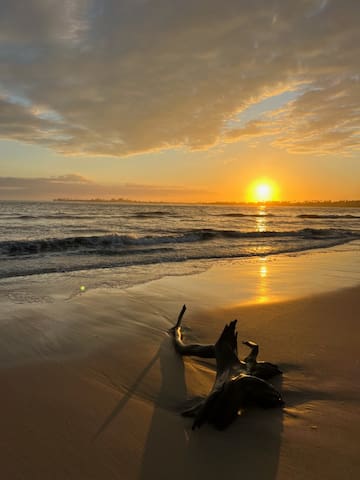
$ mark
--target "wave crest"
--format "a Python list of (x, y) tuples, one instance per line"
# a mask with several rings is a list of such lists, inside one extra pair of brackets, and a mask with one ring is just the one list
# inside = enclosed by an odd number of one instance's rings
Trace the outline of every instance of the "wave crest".
[(360, 216), (355, 215), (351, 214), (346, 214), (342, 215), (338, 214), (299, 214), (298, 216), (297, 214), (297, 218), (312, 219), (360, 219)]
[(34, 240), (4, 241), (0, 243), (0, 251), (4, 254), (13, 256), (20, 255), (29, 255), (43, 253), (52, 253), (68, 251), (89, 251), (101, 253), (105, 249), (130, 249), (136, 246), (153, 247), (164, 244), (171, 244), (192, 243), (221, 240), (228, 242), (232, 240), (272, 238), (283, 238), (287, 237), (295, 239), (318, 240), (337, 240), (341, 243), (360, 238), (360, 232), (341, 229), (320, 229), (306, 228), (301, 230), (279, 231), (267, 231), (263, 232), (253, 231), (222, 230), (210, 229), (199, 229), (187, 230), (176, 234), (164, 235), (153, 235), (139, 237), (128, 235), (111, 234), (88, 236), (80, 236)]

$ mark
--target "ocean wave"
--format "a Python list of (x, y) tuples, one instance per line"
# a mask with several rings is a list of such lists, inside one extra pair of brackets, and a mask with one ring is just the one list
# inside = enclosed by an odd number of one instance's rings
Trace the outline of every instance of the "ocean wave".
[(82, 227), (80, 227), (68, 229), (71, 234), (77, 234), (82, 233), (87, 235), (90, 234), (98, 234), (102, 233), (105, 234), (105, 233), (109, 234), (111, 230), (107, 229), (97, 228), (90, 228), (86, 226)]
[(144, 216), (165, 216), (173, 213), (170, 212), (165, 210), (148, 210), (150, 211), (145, 211), (139, 212), (133, 215), (135, 217), (139, 215)]
[(141, 212), (134, 214), (129, 215), (129, 218), (144, 219), (148, 219), (166, 217), (179, 217), (179, 215), (173, 213), (162, 211), (159, 211), (155, 212)]
[(198, 237), (197, 240), (211, 240), (220, 238), (227, 239), (247, 239), (254, 238), (252, 239), (273, 238), (294, 237), (310, 239), (327, 238), (338, 238), (359, 237), (360, 233), (350, 230), (330, 228), (317, 229), (313, 228), (305, 228), (298, 230), (272, 231), (249, 231), (227, 230), (201, 229), (189, 231), (180, 237), (180, 241), (194, 241), (191, 239)]
[(65, 214), (33, 215), (28, 214), (14, 215), (3, 215), (3, 218), (6, 218), (8, 220), (26, 220), (24, 221), (31, 220), (63, 220), (68, 219), (73, 220), (92, 220), (97, 215), (81, 215), (77, 214), (75, 215), (69, 214)]
[(349, 214), (340, 215), (338, 214), (301, 214), (297, 215), (298, 218), (317, 219), (360, 219), (360, 216)]
[(232, 217), (236, 218), (236, 217), (240, 218), (249, 217), (276, 217), (277, 215), (270, 213), (253, 213), (255, 214), (243, 213), (238, 212), (236, 213), (230, 213), (220, 214), (216, 214), (216, 216), (227, 217)]
[(61, 238), (53, 238), (29, 240), (0, 241), (0, 250), (3, 254), (12, 256), (62, 252), (69, 251), (79, 251), (83, 250), (101, 253), (102, 249), (130, 249), (136, 246), (150, 247), (165, 244), (177, 244), (218, 241), (227, 242), (244, 239), (279, 239), (287, 237), (294, 239), (319, 240), (338, 240), (344, 242), (360, 238), (360, 232), (341, 229), (322, 229), (306, 228), (301, 230), (279, 231), (250, 231), (203, 229), (196, 229), (181, 231), (175, 234), (138, 236), (111, 234), (87, 236), (77, 236)]
[(179, 216), (171, 212), (163, 211), (146, 211), (142, 212), (134, 213), (134, 214), (127, 212), (123, 214), (103, 214), (105, 213), (97, 214), (95, 213), (91, 215), (85, 214), (78, 214), (64, 213), (54, 214), (40, 215), (42, 214), (34, 215), (29, 214), (13, 215), (2, 215), (2, 218), (9, 220), (21, 220), (25, 221), (38, 220), (92, 220), (95, 218), (109, 219), (126, 218), (133, 218), (140, 219), (155, 218), (167, 216), (174, 216), (178, 217)]
[(191, 252), (181, 250), (177, 252), (172, 248), (137, 249), (133, 251), (134, 255), (129, 256), (104, 250), (104, 255), (89, 258), (85, 263), (81, 261), (81, 255), (76, 257), (74, 262), (69, 263), (40, 261), (34, 257), (30, 257), (32, 260), (25, 262), (17, 262), (0, 271), (0, 279), (15, 277), (20, 277), (55, 273), (58, 274), (76, 272), (80, 271), (89, 272), (95, 270), (117, 269), (122, 267), (154, 265), (168, 263), (178, 263), (192, 261), (207, 261), (231, 259), (263, 257), (271, 255), (288, 254), (298, 254), (305, 251), (333, 247), (345, 242), (340, 239), (328, 239), (305, 244), (297, 243), (290, 244), (284, 243), (269, 251), (262, 251), (256, 249), (252, 251), (239, 251), (236, 247), (228, 251), (205, 249), (192, 250)]

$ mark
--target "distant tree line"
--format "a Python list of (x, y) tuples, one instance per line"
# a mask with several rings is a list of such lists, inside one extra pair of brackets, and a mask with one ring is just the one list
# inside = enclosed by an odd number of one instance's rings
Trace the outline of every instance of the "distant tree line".
[(344, 207), (351, 208), (356, 207), (360, 208), (360, 200), (343, 200), (333, 201), (329, 200), (321, 201), (301, 201), (297, 202), (291, 201), (279, 201), (257, 202), (227, 202), (223, 201), (211, 202), (175, 202), (153, 201), (142, 201), (123, 198), (118, 198), (106, 199), (100, 198), (82, 199), (60, 198), (55, 198), (53, 202), (82, 202), (89, 203), (87, 202), (102, 203), (130, 203), (153, 204), (162, 204), (166, 203), (171, 204), (177, 203), (195, 205), (193, 204), (212, 205), (220, 205), (259, 206), (264, 205), (274, 207), (280, 206), (291, 207)]
[(222, 205), (238, 205), (257, 206), (262, 205), (271, 206), (302, 207), (356, 207), (360, 207), (360, 200), (343, 200), (333, 201), (329, 200), (321, 201), (313, 200), (315, 201), (278, 201), (256, 202), (214, 202), (211, 204)]

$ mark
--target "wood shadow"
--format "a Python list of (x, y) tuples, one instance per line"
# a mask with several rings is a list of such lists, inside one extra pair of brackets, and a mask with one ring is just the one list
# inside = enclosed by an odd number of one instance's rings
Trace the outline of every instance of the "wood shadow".
[[(281, 440), (283, 413), (281, 409), (262, 410), (258, 409), (250, 410), (243, 414), (225, 431), (218, 431), (207, 425), (193, 432), (191, 428), (192, 420), (180, 416), (178, 407), (184, 404), (186, 396), (185, 372), (183, 358), (174, 351), (172, 339), (168, 337), (162, 343), (159, 356), (162, 380), (151, 423), (144, 451), (140, 475), (140, 480), (179, 480), (189, 480), (202, 478), (218, 480), (222, 474), (232, 477), (245, 477), (249, 475), (255, 480), (275, 480), (277, 472)], [(281, 379), (278, 378), (276, 387), (281, 387)], [(168, 392), (172, 392), (171, 398)]]
[(94, 435), (91, 441), (93, 442), (97, 440), (98, 438), (107, 428), (115, 419), (120, 413), (136, 391), (138, 387), (147, 374), (151, 369), (158, 359), (160, 355), (160, 348), (148, 364), (138, 376), (127, 392), (124, 395), (116, 406), (111, 412), (108, 416), (103, 422)]

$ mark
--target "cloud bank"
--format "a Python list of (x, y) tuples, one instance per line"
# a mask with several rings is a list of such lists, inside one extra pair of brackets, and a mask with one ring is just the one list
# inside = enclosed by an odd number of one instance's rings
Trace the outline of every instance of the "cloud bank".
[(96, 182), (77, 174), (60, 175), (62, 176), (25, 178), (19, 177), (0, 177), (0, 200), (34, 200), (34, 196), (39, 200), (51, 200), (56, 198), (87, 199), (101, 198), (105, 199), (120, 198), (149, 201), (154, 200), (183, 201), (187, 199), (190, 201), (198, 200), (202, 200), (215, 193), (202, 189), (191, 188), (180, 186), (147, 185), (132, 183), (104, 184)]
[[(359, 146), (359, 73), (360, 44), (358, 23), (360, 4), (359, 0), (223, 0), (83, 0), (29, 0), (20, 4), (11, 0), (2, 0), (0, 22), (0, 137), (48, 146), (63, 154), (107, 155), (122, 156), (176, 147), (204, 149), (222, 142), (241, 140), (250, 136), (271, 135), (271, 141), (290, 151), (319, 153), (352, 151)], [(249, 106), (267, 97), (298, 88), (301, 94), (275, 114), (240, 127), (226, 128), (227, 122)]]

